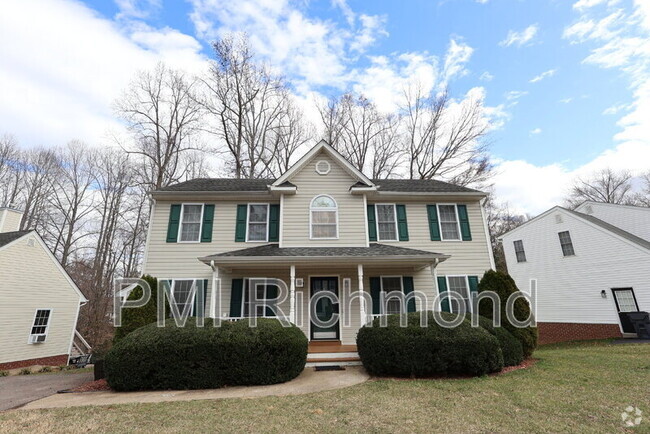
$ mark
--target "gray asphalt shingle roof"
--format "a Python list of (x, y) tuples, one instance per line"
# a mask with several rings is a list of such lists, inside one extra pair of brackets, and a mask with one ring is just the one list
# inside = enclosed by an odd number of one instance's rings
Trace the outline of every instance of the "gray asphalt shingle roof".
[(31, 232), (30, 230), (26, 230), (22, 231), (16, 231), (12, 232), (0, 233), (0, 247), (4, 247), (3, 246), (12, 242)]
[(613, 233), (625, 239), (643, 247), (650, 250), (650, 241), (637, 236), (620, 228), (595, 217), (591, 215), (586, 214), (572, 210), (564, 208), (567, 211), (596, 225)]
[[(198, 178), (164, 187), (155, 191), (162, 192), (254, 192), (256, 191), (265, 192), (268, 190), (267, 186), (272, 184), (276, 180), (272, 179), (242, 179), (220, 178)], [(479, 191), (465, 187), (452, 184), (437, 180), (383, 179), (374, 179), (373, 182), (379, 186), (379, 190), (383, 192), (415, 192), (434, 193), (438, 192), (451, 193), (480, 193)], [(288, 182), (282, 184), (283, 187), (291, 187), (295, 185)], [(363, 186), (366, 184), (358, 183), (354, 186)]]
[(309, 257), (369, 257), (392, 256), (432, 256), (439, 255), (438, 253), (383, 244), (371, 243), (369, 247), (291, 247), (279, 248), (279, 244), (268, 244), (211, 255), (210, 257)]

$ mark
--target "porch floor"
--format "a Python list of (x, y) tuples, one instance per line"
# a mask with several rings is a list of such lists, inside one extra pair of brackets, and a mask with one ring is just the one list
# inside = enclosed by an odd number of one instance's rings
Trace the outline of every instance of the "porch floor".
[(308, 354), (317, 353), (338, 353), (357, 352), (357, 345), (344, 345), (339, 341), (309, 341)]
[(346, 365), (356, 365), (360, 364), (360, 360), (358, 354), (356, 345), (344, 345), (339, 341), (311, 341), (308, 348), (307, 366), (314, 366), (337, 365), (343, 364)]

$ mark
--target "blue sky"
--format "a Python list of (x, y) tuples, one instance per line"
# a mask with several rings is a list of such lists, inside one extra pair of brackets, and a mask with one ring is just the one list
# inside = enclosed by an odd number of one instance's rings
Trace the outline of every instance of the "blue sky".
[(0, 23), (0, 55), (7, 61), (0, 65), (0, 93), (5, 87), (7, 98), (0, 108), (0, 133), (12, 133), (25, 147), (38, 144), (57, 145), (73, 138), (102, 144), (119, 125), (113, 117), (111, 103), (135, 71), (162, 60), (193, 72), (200, 72), (211, 55), (209, 41), (230, 31), (247, 31), (259, 56), (287, 75), (295, 85), (295, 93), (307, 105), (320, 98), (352, 89), (367, 94), (379, 107), (390, 111), (405, 84), (417, 80), (427, 82), (432, 90), (447, 86), (459, 102), (470, 95), (482, 97), (493, 127), (489, 135), (492, 155), (499, 166), (494, 189), (517, 210), (534, 214), (560, 201), (571, 180), (607, 166), (639, 173), (650, 168), (650, 8), (644, 0), (418, 0), (400, 1), (320, 0), (316, 1), (264, 0), (201, 0), (179, 1), (155, 0), (78, 1), (68, 0), (10, 1)]

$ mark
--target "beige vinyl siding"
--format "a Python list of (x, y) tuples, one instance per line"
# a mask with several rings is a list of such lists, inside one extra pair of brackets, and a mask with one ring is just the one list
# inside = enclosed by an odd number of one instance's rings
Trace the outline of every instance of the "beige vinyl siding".
[[(322, 151), (291, 178), (290, 182), (297, 186), (297, 193), (293, 195), (285, 195), (283, 205), (283, 221), (281, 238), (283, 247), (300, 246), (367, 246), (367, 239), (365, 227), (365, 214), (363, 196), (350, 194), (350, 187), (358, 181), (351, 176), (336, 162)], [(310, 204), (313, 198), (321, 194), (326, 194), (332, 197), (337, 203), (338, 208), (339, 236), (337, 240), (310, 240)], [(325, 160), (330, 164), (331, 170), (327, 175), (319, 175), (316, 171), (316, 165), (320, 160)]]
[[(72, 334), (75, 328), (80, 299), (78, 294), (33, 234), (29, 235), (0, 250), (0, 331), (0, 363), (69, 354)], [(46, 342), (41, 344), (28, 344), (36, 309), (52, 309)], [(33, 239), (34, 246), (28, 246), (28, 239)]]
[(266, 244), (262, 242), (235, 242), (236, 212), (238, 204), (255, 203), (273, 203), (278, 204), (279, 200), (267, 201), (255, 199), (243, 200), (215, 201), (205, 201), (187, 200), (186, 203), (202, 203), (215, 205), (213, 225), (212, 243), (166, 243), (171, 205), (183, 203), (183, 201), (157, 201), (155, 205), (155, 211), (147, 248), (147, 260), (144, 266), (144, 273), (156, 277), (175, 278), (188, 277), (203, 278), (211, 278), (211, 272), (210, 267), (200, 262), (197, 258), (223, 252), (253, 247)]
[(19, 230), (22, 217), (23, 214), (20, 212), (8, 209), (3, 209), (5, 210), (0, 210), (0, 233), (17, 231)]
[[(409, 241), (381, 241), (381, 243), (451, 255), (451, 257), (439, 265), (437, 269), (439, 275), (476, 275), (480, 278), (486, 270), (491, 268), (489, 251), (490, 247), (489, 241), (486, 237), (480, 203), (478, 200), (470, 201), (443, 199), (424, 199), (408, 198), (408, 200), (401, 199), (389, 200), (375, 200), (367, 202), (371, 204), (378, 203), (394, 203), (405, 204), (407, 217), (409, 236)], [(472, 241), (431, 241), (427, 209), (428, 204), (466, 204), (468, 212)]]

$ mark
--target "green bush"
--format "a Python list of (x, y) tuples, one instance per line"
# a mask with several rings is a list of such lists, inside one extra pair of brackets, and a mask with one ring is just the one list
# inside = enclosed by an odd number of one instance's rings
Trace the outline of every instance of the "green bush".
[[(116, 327), (114, 338), (114, 343), (120, 340), (130, 333), (139, 328), (157, 321), (157, 288), (158, 284), (157, 279), (149, 275), (146, 275), (141, 278), (149, 283), (151, 290), (151, 298), (147, 304), (138, 308), (128, 308), (122, 310), (122, 318), (121, 327)], [(143, 294), (143, 289), (139, 286), (132, 290), (128, 297), (128, 300), (137, 300), (141, 298)], [(165, 302), (166, 312), (168, 307), (167, 302)]]
[(4, 370), (0, 370), (0, 377), (5, 377), (9, 375), (9, 372)]
[[(357, 345), (360, 358), (367, 371), (373, 375), (389, 375), (419, 377), (426, 377), (442, 375), (483, 375), (503, 369), (503, 357), (497, 338), (481, 327), (473, 328), (467, 318), (456, 328), (443, 328), (435, 322), (432, 312), (427, 312), (427, 327), (420, 326), (420, 312), (408, 313), (407, 327), (400, 327), (400, 315), (389, 315), (387, 319), (387, 327), (380, 327), (380, 318), (375, 319), (371, 326), (365, 326), (360, 329), (357, 338)], [(449, 313), (440, 313), (447, 322), (452, 320), (457, 316)]]
[[(502, 327), (494, 327), (492, 320), (482, 316), (478, 316), (479, 326), (487, 330), (491, 334), (496, 337), (499, 342), (502, 351), (504, 362), (504, 366), (515, 366), (521, 363), (524, 358), (522, 345), (512, 334)], [(467, 314), (467, 319), (471, 321), (471, 314)]]
[(195, 318), (189, 318), (185, 327), (176, 327), (173, 321), (168, 321), (166, 326), (160, 328), (151, 324), (136, 330), (117, 342), (105, 357), (104, 368), (108, 383), (113, 389), (122, 391), (135, 390), (149, 390), (217, 388), (227, 386), (273, 384), (288, 381), (298, 376), (305, 367), (308, 343), (303, 332), (295, 326), (283, 327), (279, 320), (259, 318), (256, 327), (250, 327), (248, 321), (225, 322), (219, 327), (213, 327), (213, 319), (205, 319), (205, 327), (196, 327)]
[(38, 370), (38, 373), (48, 373), (53, 372), (52, 367), (48, 366), (44, 366)]
[[(501, 325), (516, 338), (521, 343), (524, 357), (527, 358), (531, 356), (537, 345), (538, 332), (536, 327), (530, 327), (522, 328), (516, 327), (509, 322), (506, 315), (506, 303), (511, 294), (519, 291), (513, 279), (505, 273), (490, 270), (485, 273), (478, 286), (479, 292), (488, 291), (493, 291), (501, 298)], [(514, 315), (517, 320), (522, 321), (528, 318), (531, 315), (529, 303), (523, 298), (518, 298), (514, 304)], [(491, 320), (493, 317), (493, 307), (491, 302), (483, 300), (479, 307), (479, 314)]]
[(28, 375), (32, 374), (32, 372), (30, 368), (24, 368), (19, 371), (19, 375)]

